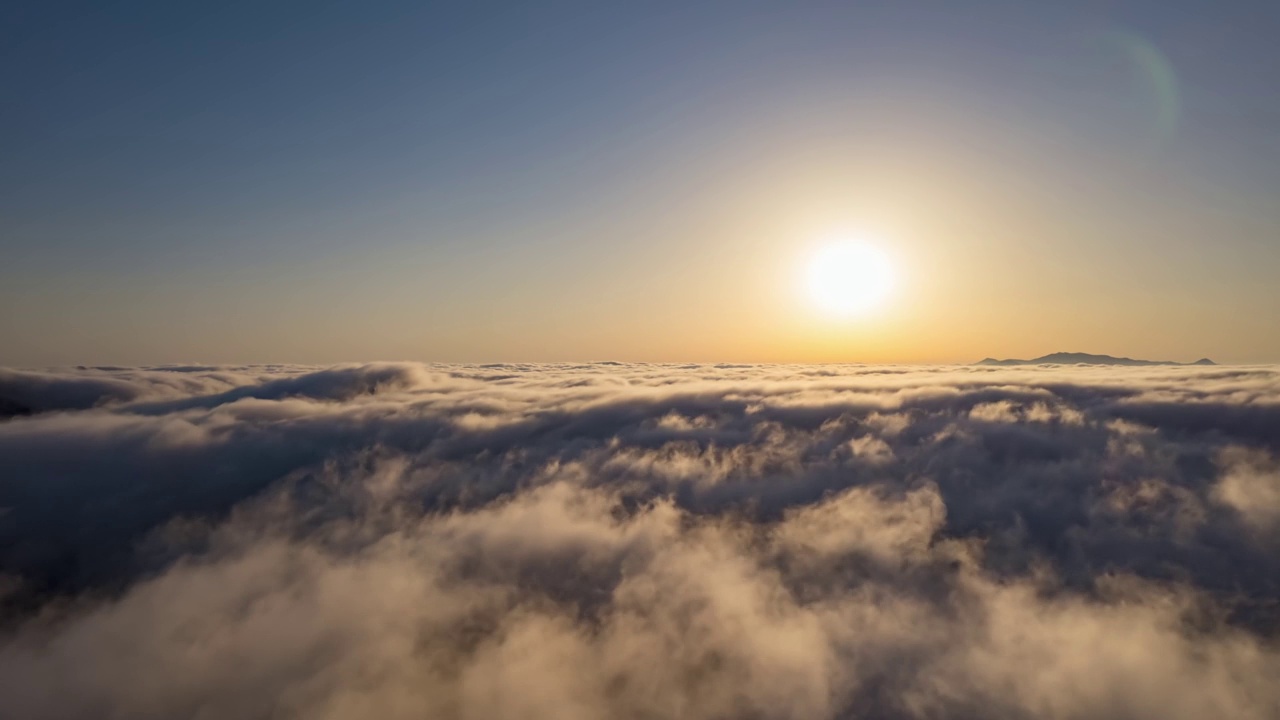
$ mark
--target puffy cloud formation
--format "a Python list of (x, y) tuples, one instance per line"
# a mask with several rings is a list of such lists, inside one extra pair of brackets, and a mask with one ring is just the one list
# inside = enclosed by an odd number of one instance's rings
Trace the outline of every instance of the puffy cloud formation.
[(1276, 718), (1280, 707), (1280, 369), (1194, 368), (555, 365), (458, 366), (375, 364), (321, 369), (297, 367), (90, 368), (0, 372), (0, 714), (17, 718), (706, 718)]

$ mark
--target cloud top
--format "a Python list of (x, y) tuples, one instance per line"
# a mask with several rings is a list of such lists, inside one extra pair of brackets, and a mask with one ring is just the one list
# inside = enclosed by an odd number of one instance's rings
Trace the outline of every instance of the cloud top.
[(1280, 713), (1278, 632), (1280, 586), (1280, 370), (1269, 367), (1010, 367), (559, 365), (460, 366), (385, 363), (322, 368), (288, 366), (117, 368), (0, 372), (0, 407), (18, 408), (0, 426), (0, 716), (28, 718), (319, 717), (562, 718), (1271, 718)]

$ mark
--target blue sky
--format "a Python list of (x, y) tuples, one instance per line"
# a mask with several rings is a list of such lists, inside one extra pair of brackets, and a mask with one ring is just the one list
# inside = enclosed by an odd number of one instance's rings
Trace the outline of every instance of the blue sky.
[[(39, 3), (7, 4), (0, 19), (0, 137), (6, 139), (0, 181), (0, 362), (9, 364), (368, 359), (904, 360), (931, 361), (1063, 350), (1218, 356), (1242, 362), (1280, 360), (1279, 318), (1280, 108), (1277, 4), (1257, 2), (939, 3)], [(784, 300), (776, 268), (818, 235), (871, 227), (902, 258), (907, 282), (896, 312), (857, 327), (820, 326)]]

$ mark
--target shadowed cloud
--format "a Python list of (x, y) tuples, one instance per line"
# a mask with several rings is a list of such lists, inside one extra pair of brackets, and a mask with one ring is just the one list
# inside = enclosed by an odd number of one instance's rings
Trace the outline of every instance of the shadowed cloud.
[(191, 367), (0, 371), (0, 399), (29, 410), (0, 422), (0, 597), (4, 610), (0, 649), (0, 714), (7, 717), (876, 718), (1269, 718), (1280, 712), (1275, 643), (1280, 625), (1280, 373), (1271, 367), (979, 367), (552, 365), (459, 366), (383, 363), (334, 367)]

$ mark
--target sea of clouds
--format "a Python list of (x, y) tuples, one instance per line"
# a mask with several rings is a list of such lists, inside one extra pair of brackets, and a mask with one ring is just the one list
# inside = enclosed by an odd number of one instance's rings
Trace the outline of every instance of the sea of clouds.
[(324, 368), (284, 366), (0, 370), (0, 718), (453, 718), (466, 719), (1081, 718), (1277, 718), (1280, 707), (1280, 368), (553, 365), (457, 366), (389, 363)]

